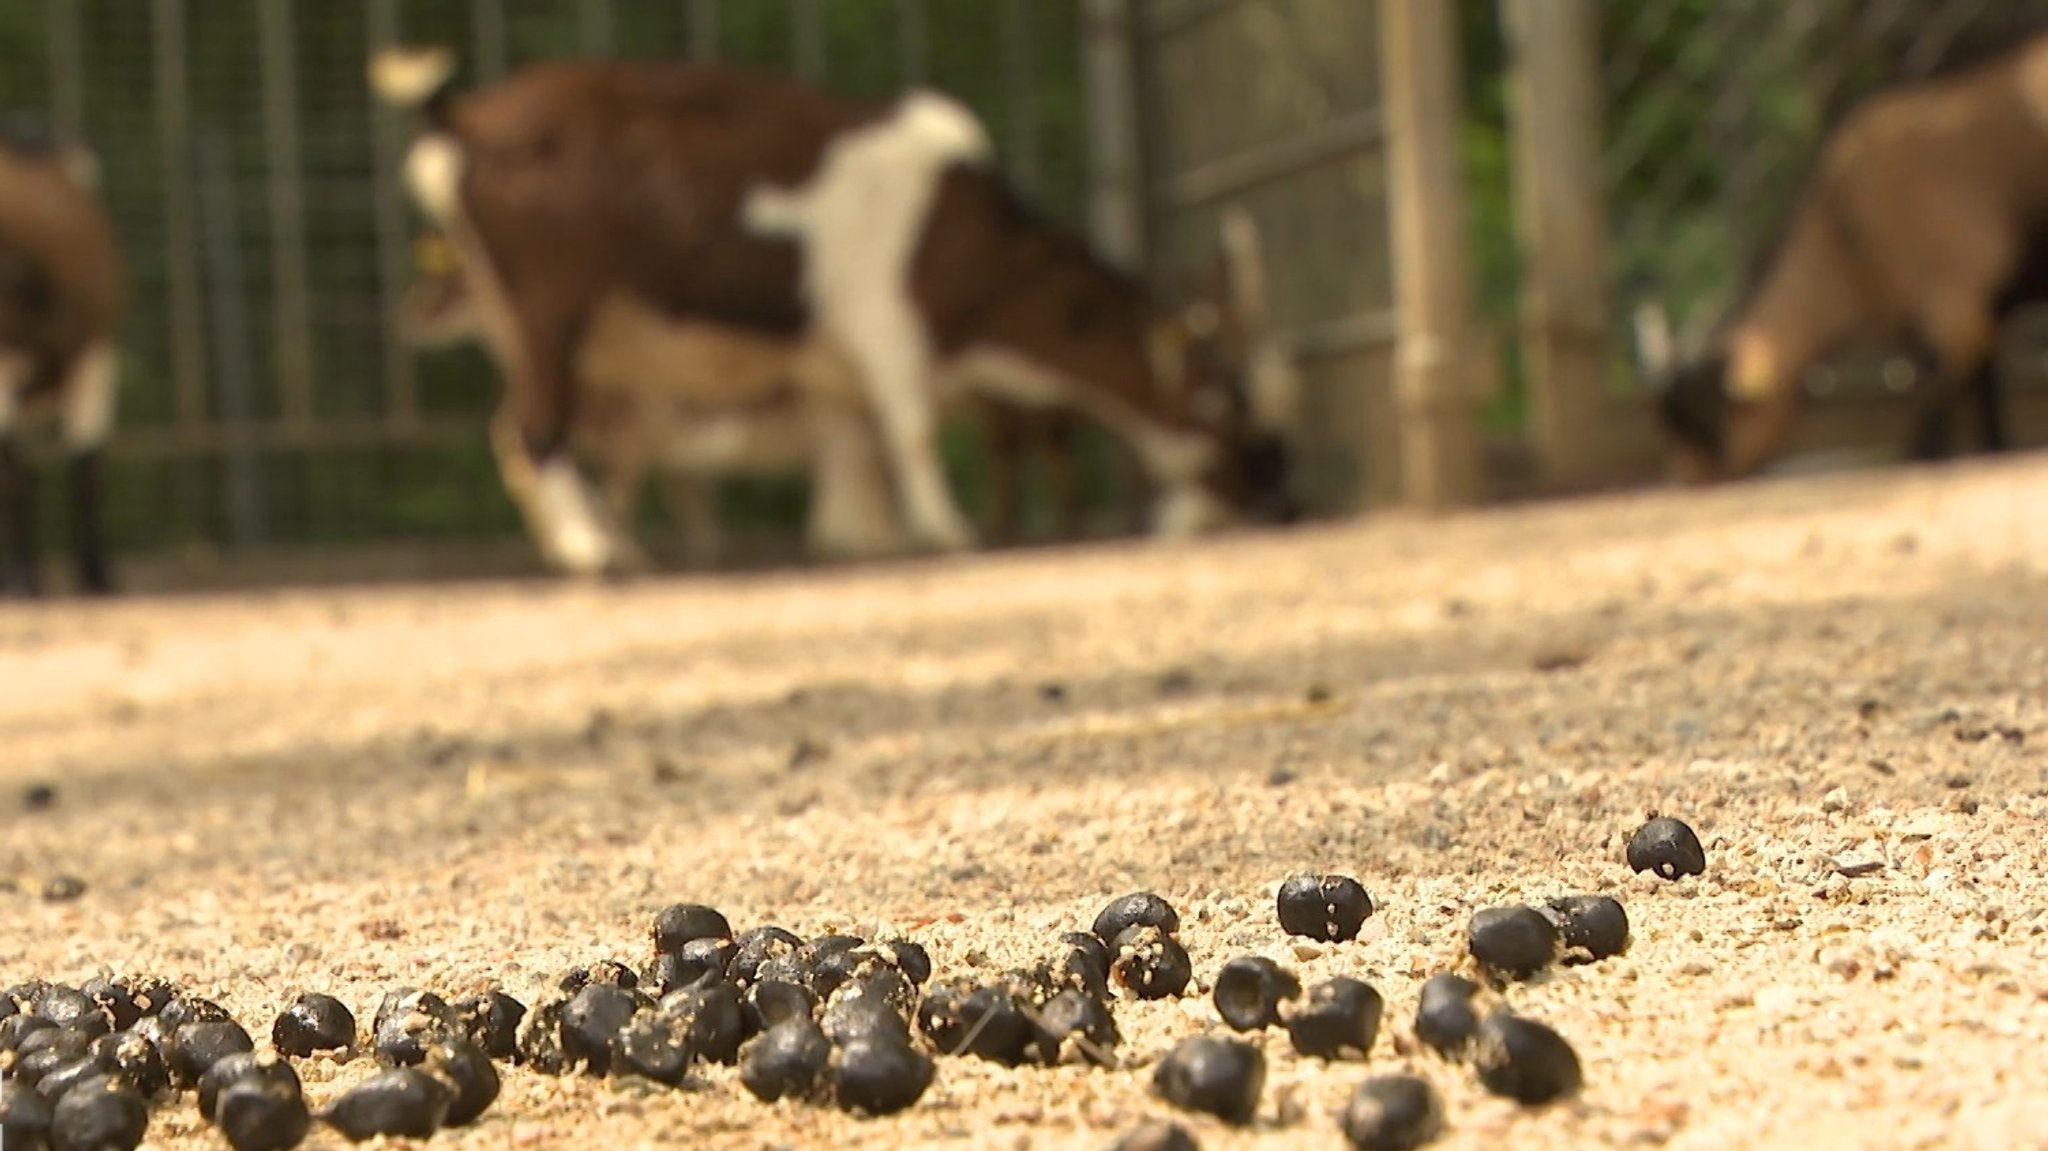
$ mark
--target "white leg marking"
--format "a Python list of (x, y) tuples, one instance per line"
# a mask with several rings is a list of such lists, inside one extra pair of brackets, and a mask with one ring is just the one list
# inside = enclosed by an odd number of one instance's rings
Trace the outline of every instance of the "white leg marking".
[(820, 411), (817, 416), (816, 456), (812, 472), (813, 495), (807, 535), (812, 554), (826, 558), (872, 558), (900, 552), (904, 542), (889, 477), (879, 444), (866, 421), (854, 412)]
[(572, 460), (561, 456), (538, 467), (535, 504), (541, 523), (543, 550), (553, 561), (569, 573), (581, 576), (599, 574), (618, 560), (617, 549), (595, 509), (586, 487)]
[(110, 344), (95, 344), (83, 352), (74, 364), (65, 383), (62, 422), (64, 439), (72, 452), (83, 452), (100, 447), (112, 431), (116, 413), (119, 362), (117, 349)]
[(745, 225), (758, 232), (799, 237), (805, 250), (804, 290), (824, 329), (839, 340), (860, 370), (860, 380), (883, 432), (912, 532), (924, 544), (949, 551), (972, 547), (975, 534), (953, 497), (938, 456), (931, 343), (909, 292), (909, 273), (942, 174), (953, 163), (985, 164), (991, 152), (982, 126), (961, 104), (931, 92), (908, 96), (888, 119), (842, 136), (829, 147), (812, 183), (799, 189), (757, 189), (747, 198)]

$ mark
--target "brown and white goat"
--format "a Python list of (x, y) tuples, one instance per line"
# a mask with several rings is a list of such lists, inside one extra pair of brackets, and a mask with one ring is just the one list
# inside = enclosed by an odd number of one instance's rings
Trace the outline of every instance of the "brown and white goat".
[(0, 595), (36, 595), (41, 589), (33, 480), (20, 438), (24, 419), (54, 409), (68, 450), (68, 483), (78, 585), (81, 591), (99, 595), (113, 590), (105, 540), (101, 474), (103, 446), (114, 422), (118, 367), (117, 330), (126, 305), (125, 271), (112, 225), (96, 194), (96, 164), (87, 150), (55, 140), (39, 119), (15, 116), (0, 129)]
[(1032, 406), (1079, 408), (1128, 443), (1161, 490), (1155, 527), (1170, 534), (1204, 530), (1285, 487), (1285, 455), (1269, 410), (1244, 387), (1244, 365), (1217, 363), (1212, 335), (1191, 330), (1184, 314), (1157, 314), (1138, 284), (1106, 267), (1078, 238), (1032, 213), (992, 170), (989, 141), (977, 119), (950, 98), (923, 91), (878, 104), (841, 98), (765, 72), (679, 62), (569, 61), (534, 65), (491, 87), (456, 94), (447, 52), (389, 49), (372, 59), (372, 83), (388, 102), (422, 109), (426, 122), (406, 161), (407, 184), (418, 206), (460, 245), (508, 372), (507, 410), (532, 469), (535, 517), (548, 552), (571, 571), (601, 571), (616, 562), (566, 452), (577, 396), (573, 361), (582, 335), (606, 299), (627, 299), (653, 316), (721, 325), (843, 353), (878, 429), (913, 544), (950, 551), (975, 539), (947, 484), (936, 447), (937, 413), (948, 394), (968, 387)]
[[(805, 364), (794, 342), (767, 340), (734, 329), (653, 320), (620, 298), (604, 303), (580, 340), (573, 365), (578, 401), (570, 442), (578, 454), (596, 466), (604, 512), (630, 567), (640, 563), (630, 535), (631, 514), (650, 471), (660, 474), (666, 511), (680, 530), (689, 562), (703, 567), (719, 560), (723, 546), (711, 481), (722, 475), (811, 473), (814, 490), (808, 536), (812, 554), (833, 559), (884, 555), (903, 546), (885, 465), (858, 409), (823, 407), (797, 385), (801, 372), (847, 372), (844, 363)], [(428, 231), (415, 245), (415, 277), (400, 307), (401, 333), (410, 344), (427, 349), (486, 339), (484, 321), (459, 255), (442, 234)], [(531, 501), (530, 475), (514, 429), (501, 419), (493, 423), (494, 446), (522, 503)], [(852, 397), (852, 385), (841, 382), (837, 391)]]
[(1781, 238), (1707, 354), (1662, 370), (1658, 406), (1681, 477), (1696, 482), (1753, 475), (1782, 451), (1801, 406), (1803, 374), (1826, 355), (1854, 342), (1907, 341), (1926, 363), (1910, 455), (1923, 460), (1948, 454), (1955, 408), (1971, 396), (1978, 404), (1983, 447), (1996, 452), (2008, 445), (1994, 350), (1999, 327), (2018, 307), (2048, 299), (2048, 37), (2034, 37), (1972, 66), (1879, 93), (1856, 106), (1827, 138)]

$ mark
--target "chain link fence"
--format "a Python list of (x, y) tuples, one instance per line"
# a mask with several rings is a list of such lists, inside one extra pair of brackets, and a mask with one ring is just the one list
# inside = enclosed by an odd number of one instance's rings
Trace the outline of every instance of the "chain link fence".
[[(1647, 296), (1663, 301), (1682, 332), (1701, 333), (1717, 319), (1751, 262), (1759, 258), (1790, 207), (1826, 131), (1856, 101), (1887, 82), (1910, 80), (1998, 50), (2029, 30), (2048, 25), (2048, 3), (2033, 0), (1602, 0), (1601, 13), (1606, 109), (1606, 187), (1614, 240), (1610, 255), (1620, 319)], [(1872, 378), (1855, 368), (1877, 364), (1860, 356), (1843, 361), (1844, 371), (1820, 374), (1816, 387), (1857, 386)], [(1909, 386), (1912, 376), (1904, 361), (1892, 357), (1879, 377), (1895, 388)]]

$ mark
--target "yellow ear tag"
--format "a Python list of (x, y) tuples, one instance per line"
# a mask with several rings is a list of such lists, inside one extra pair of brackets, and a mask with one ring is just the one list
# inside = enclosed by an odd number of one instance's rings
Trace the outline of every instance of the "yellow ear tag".
[(1760, 402), (1770, 398), (1777, 388), (1777, 373), (1774, 358), (1768, 349), (1753, 343), (1746, 343), (1738, 347), (1730, 363), (1726, 386), (1731, 398), (1740, 402)]
[(424, 274), (436, 276), (451, 274), (457, 267), (457, 257), (453, 246), (445, 237), (438, 234), (427, 234), (419, 237), (414, 244), (415, 265)]

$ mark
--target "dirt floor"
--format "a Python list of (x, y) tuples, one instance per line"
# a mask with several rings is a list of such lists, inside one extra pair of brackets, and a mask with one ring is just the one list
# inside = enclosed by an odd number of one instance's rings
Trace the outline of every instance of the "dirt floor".
[[(0, 980), (160, 972), (226, 1004), (258, 1032), (301, 989), (329, 990), (367, 1017), (384, 989), (404, 982), (461, 994), (496, 984), (529, 1003), (572, 963), (644, 959), (651, 915), (673, 900), (711, 902), (740, 925), (903, 933), (928, 944), (942, 972), (993, 972), (1037, 957), (1119, 892), (1152, 888), (1180, 906), (1200, 990), (1228, 957), (1269, 954), (1309, 979), (1357, 974), (1387, 995), (1389, 1023), (1369, 1064), (1305, 1061), (1271, 1032), (1266, 1097), (1251, 1129), (1187, 1120), (1205, 1147), (1340, 1147), (1334, 1112), (1367, 1072), (1413, 1068), (1440, 1086), (1451, 1125), (1438, 1147), (2048, 1147), (2048, 457), (1937, 471), (1807, 478), (1702, 494), (1659, 493), (1426, 521), (1406, 518), (1185, 546), (1117, 546), (791, 576), (667, 579), (614, 588), (488, 583), (0, 608), (0, 865), (22, 888), (0, 896)], [(1166, 1106), (1147, 1092), (1154, 1063), (1175, 1038), (1219, 1025), (1205, 993), (1176, 1002), (1120, 1005), (1124, 1070), (1015, 1070), (950, 1058), (917, 1108), (879, 1121), (751, 1100), (723, 1068), (685, 1092), (509, 1071), (501, 1103), (445, 1147), (1099, 1147)], [(1588, 1084), (1577, 1102), (1530, 1113), (1484, 1095), (1466, 1070), (1414, 1053), (1409, 1025), (1420, 980), (1459, 961), (1473, 910), (1576, 891), (1618, 894), (1635, 924), (1630, 954), (1512, 989), (1510, 1000), (1576, 1044)], [(1356, 874), (1382, 906), (1359, 942), (1308, 946), (1280, 934), (1271, 897), (1298, 870)], [(1707, 842), (1709, 873), (1674, 885), (1630, 876), (1621, 847), (1651, 810), (1687, 818)], [(151, 1147), (218, 1147), (187, 1100), (159, 1115)], [(328, 1099), (370, 1068), (316, 1059), (303, 1066), (310, 1096)], [(34, 880), (58, 872), (84, 880), (82, 899), (43, 902)], [(57, 785), (55, 807), (28, 814), (13, 797), (36, 781)]]

